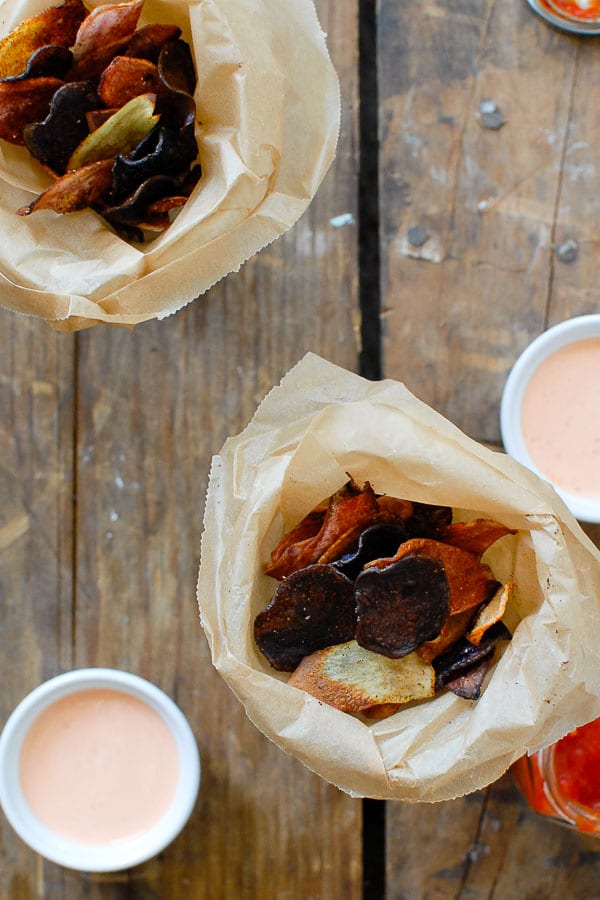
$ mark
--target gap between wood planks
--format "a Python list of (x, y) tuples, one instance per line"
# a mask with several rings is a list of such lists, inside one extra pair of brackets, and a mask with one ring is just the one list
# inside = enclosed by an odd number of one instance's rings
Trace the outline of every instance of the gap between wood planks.
[[(362, 0), (359, 4), (359, 73), (360, 139), (359, 194), (359, 289), (361, 316), (361, 347), (358, 370), (362, 376), (373, 380), (382, 378), (380, 311), (379, 197), (379, 166), (377, 56), (377, 19), (376, 0)], [(381, 900), (385, 895), (385, 840), (386, 836), (385, 801), (365, 799), (362, 803), (363, 900)]]

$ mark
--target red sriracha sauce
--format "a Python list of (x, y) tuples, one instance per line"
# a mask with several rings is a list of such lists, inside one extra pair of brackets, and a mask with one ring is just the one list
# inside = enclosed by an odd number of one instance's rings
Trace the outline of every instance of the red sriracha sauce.
[(556, 743), (553, 754), (554, 771), (558, 787), (562, 795), (586, 808), (600, 812), (600, 719), (596, 719), (588, 724), (577, 728)]
[(547, 5), (557, 12), (572, 18), (584, 21), (596, 21), (600, 16), (600, 0), (548, 0)]

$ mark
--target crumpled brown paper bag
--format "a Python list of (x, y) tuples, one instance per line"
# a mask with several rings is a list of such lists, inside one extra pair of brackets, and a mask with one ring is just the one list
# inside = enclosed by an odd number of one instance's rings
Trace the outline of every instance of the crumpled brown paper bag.
[[(102, 322), (129, 325), (174, 313), (290, 228), (307, 208), (334, 156), (340, 121), (339, 83), (311, 0), (146, 0), (139, 25), (155, 22), (179, 25), (194, 54), (198, 79), (196, 92), (197, 132), (203, 176), (181, 213), (164, 233), (146, 246), (131, 245), (116, 236), (92, 210), (60, 216), (47, 210), (22, 218), (14, 213), (52, 182), (24, 149), (0, 142), (0, 304), (12, 310), (48, 319), (59, 330), (70, 331)], [(6, 0), (1, 4), (0, 37), (48, 6), (47, 0)], [(85, 0), (89, 9), (103, 0)]]
[[(395, 381), (370, 382), (308, 354), (265, 399), (244, 432), (228, 441), (213, 461), (207, 499), (198, 592), (200, 613), (215, 666), (244, 705), (250, 719), (272, 740), (331, 783), (354, 795), (405, 800), (441, 801), (479, 789), (497, 779), (520, 756), (555, 741), (572, 728), (600, 715), (600, 554), (551, 487), (510, 458), (474, 442)], [(490, 674), (480, 700), (474, 703), (445, 692), (370, 726), (286, 684), (286, 676), (272, 670), (253, 644), (253, 618), (268, 603), (277, 583), (262, 573), (280, 535), (347, 480), (347, 472), (359, 483), (369, 480), (377, 492), (424, 502), (452, 505), (459, 517), (489, 516), (520, 532), (500, 540), (485, 556), (500, 581), (515, 577), (519, 588), (518, 601), (505, 620), (514, 636)]]

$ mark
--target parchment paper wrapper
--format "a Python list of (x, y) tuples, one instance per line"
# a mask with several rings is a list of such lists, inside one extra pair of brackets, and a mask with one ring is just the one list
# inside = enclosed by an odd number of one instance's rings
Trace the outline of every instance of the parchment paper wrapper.
[[(198, 588), (200, 614), (215, 664), (259, 730), (324, 778), (352, 795), (438, 802), (471, 792), (496, 780), (518, 757), (555, 741), (575, 727), (600, 715), (600, 554), (551, 487), (509, 457), (480, 446), (394, 381), (370, 382), (308, 354), (267, 397), (244, 432), (228, 441), (213, 461), (208, 492)], [(277, 540), (312, 508), (346, 482), (348, 472), (359, 483), (369, 480), (376, 492), (428, 503), (452, 505), (458, 518), (491, 517), (520, 531), (497, 542), (484, 557), (500, 581), (516, 578), (519, 597), (504, 619), (514, 636), (490, 672), (479, 701), (468, 701), (446, 692), (371, 725), (328, 706), (286, 683), (286, 676), (273, 670), (253, 644), (253, 619), (268, 603), (277, 583), (262, 573)]]
[[(55, 321), (54, 326), (66, 332), (101, 322), (129, 325), (174, 313), (291, 227), (306, 209), (333, 159), (340, 121), (339, 86), (312, 0), (146, 0), (139, 25), (155, 22), (179, 25), (193, 52), (198, 80), (196, 92), (197, 131), (203, 175), (181, 213), (164, 233), (148, 245), (131, 245), (121, 239), (92, 210), (60, 215), (46, 211), (21, 218), (14, 213), (52, 182), (25, 150), (0, 140), (0, 303), (9, 309)], [(48, 0), (8, 0), (0, 5), (0, 37), (11, 31), (18, 23), (48, 7)], [(85, 1), (89, 9), (101, 3)]]

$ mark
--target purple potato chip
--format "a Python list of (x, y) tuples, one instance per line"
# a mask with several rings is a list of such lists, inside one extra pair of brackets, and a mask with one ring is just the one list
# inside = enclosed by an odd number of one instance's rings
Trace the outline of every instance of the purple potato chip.
[(367, 568), (358, 577), (355, 583), (355, 591), (357, 603), (357, 617), (356, 640), (364, 648), (391, 658), (401, 658), (415, 650), (424, 642), (436, 638), (449, 615), (449, 585), (442, 565), (437, 560), (416, 556), (407, 556), (382, 569)]
[(304, 657), (318, 650), (351, 640), (354, 636), (355, 622), (354, 584), (330, 564), (314, 564), (292, 573), (279, 584), (268, 607), (258, 614), (254, 623), (254, 635), (257, 646), (272, 666), (279, 671), (293, 671)]
[(511, 634), (502, 622), (498, 622), (487, 631), (480, 644), (476, 646), (464, 638), (458, 641), (432, 662), (436, 673), (436, 690), (440, 690), (473, 666), (492, 654), (496, 645), (499, 640), (510, 640)]
[(400, 523), (394, 522), (381, 522), (365, 529), (360, 535), (356, 549), (352, 552), (344, 554), (341, 558), (333, 563), (336, 568), (352, 580), (356, 579), (366, 564), (376, 559), (390, 557), (394, 555), (400, 545), (406, 538), (406, 531)]

